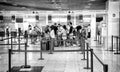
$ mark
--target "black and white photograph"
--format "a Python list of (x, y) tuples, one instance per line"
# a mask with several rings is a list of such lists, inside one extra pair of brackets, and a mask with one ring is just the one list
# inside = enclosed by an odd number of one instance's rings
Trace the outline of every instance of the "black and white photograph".
[(0, 0), (0, 72), (120, 72), (120, 0)]

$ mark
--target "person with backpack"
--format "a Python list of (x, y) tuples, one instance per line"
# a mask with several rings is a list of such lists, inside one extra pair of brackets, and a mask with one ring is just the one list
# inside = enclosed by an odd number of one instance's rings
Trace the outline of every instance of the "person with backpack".
[(77, 45), (79, 45), (80, 47), (81, 41), (81, 37), (82, 35), (81, 34), (82, 26), (78, 25), (76, 28), (77, 30), (76, 34), (76, 38), (78, 41), (77, 40)]
[(35, 44), (35, 43), (37, 40), (37, 32), (35, 28), (34, 26), (34, 28), (31, 32), (32, 38), (32, 42), (30, 43), (34, 44)]

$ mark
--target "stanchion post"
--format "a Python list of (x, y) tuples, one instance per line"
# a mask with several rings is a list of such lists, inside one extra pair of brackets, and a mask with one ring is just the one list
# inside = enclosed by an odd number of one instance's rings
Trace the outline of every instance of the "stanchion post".
[(11, 50), (13, 50), (13, 44), (12, 46), (13, 43), (13, 39), (12, 41), (13, 38), (11, 36)]
[(93, 49), (89, 50), (91, 51), (91, 72), (93, 72)]
[(116, 51), (118, 54), (118, 37), (115, 38), (117, 39), (116, 42), (117, 40), (116, 44), (117, 46), (115, 47), (117, 47)]
[(111, 43), (112, 47), (110, 51), (113, 51), (113, 36), (112, 34)]
[(28, 42), (28, 34), (26, 30), (25, 32), (25, 37), (27, 45), (27, 47), (29, 47)]
[(20, 32), (18, 36), (18, 41), (19, 45), (18, 46), (20, 52)]
[(86, 53), (87, 57), (87, 61), (86, 59), (87, 63), (86, 61), (87, 66), (83, 68), (86, 69), (91, 69), (89, 66), (89, 53), (88, 48), (89, 44), (87, 43), (86, 42), (87, 50), (87, 55)]
[(8, 45), (9, 43), (9, 35), (7, 36), (8, 38)]
[(120, 35), (118, 38), (118, 43), (119, 41), (118, 45), (119, 43), (118, 47), (120, 52)]
[(8, 62), (9, 66), (8, 64), (8, 72), (12, 72), (11, 69), (11, 54), (12, 50), (10, 49), (8, 49), (8, 54), (9, 52), (8, 59), (9, 59)]
[(117, 49), (116, 47), (116, 53), (113, 54), (120, 54), (119, 52), (118, 43), (118, 37), (116, 37), (116, 43), (117, 47), (116, 45)]
[(25, 42), (25, 66), (27, 66), (27, 51), (26, 53), (27, 47)]
[(25, 43), (25, 65), (21, 66), (23, 68), (30, 68), (32, 66), (28, 65), (27, 64), (27, 43)]
[(40, 42), (40, 58), (37, 60), (44, 60), (44, 58), (42, 56), (42, 39)]
[(106, 64), (105, 63), (103, 67), (104, 71), (104, 72), (108, 72), (108, 65)]
[(15, 54), (12, 52), (13, 48), (13, 38), (11, 36), (11, 54)]

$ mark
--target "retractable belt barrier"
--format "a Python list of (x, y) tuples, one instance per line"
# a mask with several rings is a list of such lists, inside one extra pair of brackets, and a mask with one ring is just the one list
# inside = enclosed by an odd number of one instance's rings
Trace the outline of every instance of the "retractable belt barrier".
[[(97, 56), (94, 52), (92, 48), (90, 48), (89, 43), (87, 40), (85, 42), (87, 51), (85, 52), (87, 52), (86, 56), (87, 58), (86, 63), (86, 67), (83, 68), (86, 69), (91, 69), (91, 72), (94, 72), (93, 64), (94, 64), (93, 61), (93, 57), (94, 55), (96, 59), (100, 62), (103, 67), (103, 72), (108, 72), (108, 65), (103, 63)], [(91, 62), (93, 63), (90, 64), (88, 63), (90, 63), (89, 60), (89, 50), (91, 50), (90, 53), (92, 54), (90, 54), (92, 58), (91, 57)], [(90, 68), (89, 64), (90, 65), (92, 66)]]
[[(88, 58), (86, 59), (87, 61), (86, 61), (87, 63), (86, 64), (88, 65), (85, 67), (85, 69), (91, 69), (91, 72), (94, 72), (93, 64), (95, 63), (93, 62), (93, 56), (95, 56), (97, 59), (103, 65), (103, 72), (108, 72), (108, 65), (107, 64), (105, 64), (97, 57), (96, 54), (93, 52), (93, 49), (90, 48), (89, 46), (89, 43), (84, 42), (84, 46), (86, 44), (86, 49), (85, 48), (83, 50), (79, 50), (80, 52), (83, 52), (84, 51), (84, 52), (87, 52), (86, 57)], [(22, 68), (30, 68), (31, 66), (27, 64), (27, 52), (40, 52), (40, 57), (39, 60), (45, 60), (42, 58), (42, 48), (40, 49), (40, 51), (29, 51), (27, 50), (27, 43), (24, 44), (25, 45), (25, 50), (21, 50), (19, 51), (19, 50), (12, 50), (12, 49), (9, 49), (8, 53), (9, 52), (8, 58), (9, 58), (9, 64), (8, 67), (9, 69), (8, 70), (9, 72), (13, 72), (11, 71), (11, 54), (12, 54), (12, 52), (24, 52), (25, 53), (25, 64), (23, 66), (21, 66)], [(40, 43), (40, 47), (41, 47), (42, 39)], [(89, 52), (90, 52), (90, 60), (89, 60)], [(61, 41), (63, 41), (62, 39)], [(83, 53), (85, 55), (85, 53)], [(85, 39), (84, 40), (85, 41)], [(89, 62), (89, 61), (91, 61)], [(91, 63), (89, 64), (89, 63)], [(49, 41), (50, 41), (50, 40)], [(52, 49), (51, 49), (52, 50)], [(78, 50), (77, 50), (78, 51)], [(74, 51), (73, 51), (74, 52)], [(90, 65), (90, 66), (89, 66)]]
[[(108, 64), (104, 64), (97, 56), (92, 49), (91, 54), (92, 56), (91, 57), (95, 56), (95, 57), (100, 63), (103, 67), (103, 72), (108, 72)], [(84, 68), (87, 69), (91, 69), (91, 72), (93, 72), (93, 68), (90, 68), (89, 65), (89, 51), (87, 54), (87, 67)], [(88, 48), (91, 49), (88, 45), (87, 43), (87, 50)], [(93, 67), (93, 65), (90, 66)], [(90, 63), (93, 64), (95, 63)], [(91, 62), (93, 62), (92, 60)], [(92, 59), (93, 59), (93, 58), (92, 57)]]
[(18, 50), (20, 50), (20, 45), (24, 45), (26, 43), (20, 43), (20, 40), (18, 44), (13, 44), (13, 38), (15, 37), (10, 37), (6, 39), (9, 39), (7, 40), (11, 39), (11, 43), (5, 44), (0, 44), (1, 45), (11, 45), (11, 49), (13, 50), (13, 45), (18, 45), (19, 46)]

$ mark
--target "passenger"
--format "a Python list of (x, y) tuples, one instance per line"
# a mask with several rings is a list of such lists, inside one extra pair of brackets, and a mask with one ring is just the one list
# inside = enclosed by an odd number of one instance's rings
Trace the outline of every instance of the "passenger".
[(7, 28), (6, 31), (6, 36), (9, 37), (9, 28)]
[(32, 44), (32, 26), (30, 24), (28, 27), (28, 37), (30, 37), (31, 41)]
[(55, 35), (57, 35), (57, 29), (58, 31), (57, 24), (58, 23), (54, 23), (54, 27)]
[(67, 38), (67, 29), (65, 25), (63, 25), (63, 28), (61, 32), (62, 34), (62, 39), (64, 40), (63, 43), (64, 46), (68, 46), (66, 45), (66, 41), (65, 41)]
[(35, 26), (31, 33), (32, 37), (32, 44), (36, 44), (34, 43), (37, 42), (37, 32), (35, 28)]
[(53, 24), (50, 28), (50, 35), (51, 43), (51, 47), (50, 45), (51, 50), (54, 50), (54, 44), (55, 36), (54, 27)]
[(28, 32), (29, 31), (25, 30), (24, 35), (25, 42), (26, 42), (28, 47), (29, 47), (28, 42)]
[(69, 42), (72, 47), (73, 43), (73, 29), (72, 22), (69, 23), (70, 27), (69, 32), (69, 37), (70, 41)]
[(77, 43), (80, 47), (81, 41), (81, 31), (82, 27), (79, 25), (76, 27), (77, 31), (76, 36)]
[(91, 32), (90, 23), (87, 28), (87, 39), (89, 43), (89, 46), (90, 44)]
[(58, 31), (57, 23), (54, 23), (53, 27), (54, 26), (55, 37), (55, 46), (58, 46), (58, 41), (56, 41), (58, 39), (58, 35), (57, 31)]
[(73, 28), (73, 46), (76, 46), (77, 42), (76, 39), (76, 35), (77, 31), (76, 28)]
[(11, 32), (11, 37), (13, 37), (14, 42), (17, 43), (17, 38), (16, 40), (17, 34), (17, 29), (12, 29)]
[(61, 33), (62, 29), (62, 27), (59, 23), (58, 25), (58, 29), (57, 33), (58, 31), (58, 46), (62, 46), (62, 41), (59, 41), (60, 40), (62, 40), (62, 31)]

